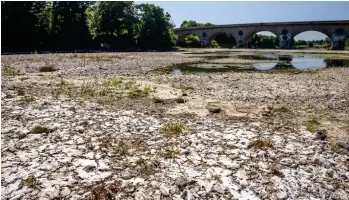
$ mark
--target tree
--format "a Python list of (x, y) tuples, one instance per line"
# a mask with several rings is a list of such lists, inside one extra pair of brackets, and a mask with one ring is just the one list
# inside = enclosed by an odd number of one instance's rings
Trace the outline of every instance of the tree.
[(44, 10), (45, 12), (46, 2), (28, 2), (2, 1), (1, 12), (2, 18), (1, 22), (2, 30), (2, 51), (32, 51), (35, 49), (41, 48), (44, 46), (44, 42), (48, 37), (48, 31), (49, 17), (45, 15)]
[(111, 45), (115, 48), (125, 48), (135, 46), (135, 40), (137, 21), (136, 12), (135, 7), (133, 2), (119, 1), (102, 1), (94, 5), (87, 11), (88, 15), (88, 23), (92, 36), (100, 43), (106, 43)]
[(171, 22), (171, 17), (169, 13), (165, 13), (163, 9), (159, 7), (152, 4), (141, 4), (137, 5), (137, 9), (139, 17), (138, 32), (137, 42), (139, 47), (149, 49), (168, 49), (173, 47), (176, 43), (176, 38), (173, 30), (174, 26)]
[[(218, 48), (222, 47), (223, 48), (233, 48), (237, 44), (235, 39), (231, 34), (223, 33), (218, 33), (214, 38), (215, 43), (219, 44), (218, 45), (214, 45)], [(212, 47), (214, 47), (213, 43), (212, 42)]]
[(211, 26), (214, 26), (214, 24), (210, 23), (197, 23), (197, 22), (193, 20), (185, 21), (187, 20), (183, 21), (180, 27), (182, 28), (195, 27)]
[(77, 1), (60, 1), (58, 2), (53, 2), (52, 11), (51, 38), (52, 36), (52, 46), (57, 49), (62, 50), (88, 48), (92, 42), (90, 33), (87, 25), (86, 18), (86, 9), (90, 6), (91, 2)]
[(184, 39), (185, 44), (179, 44), (182, 46), (189, 47), (193, 47), (191, 48), (195, 47), (197, 48), (201, 46), (200, 43), (200, 38), (197, 36), (193, 34), (189, 34), (191, 35), (186, 36)]
[(270, 49), (277, 48), (279, 44), (278, 39), (274, 36), (268, 36), (257, 34), (253, 34), (248, 41), (248, 47), (251, 48), (255, 48)]

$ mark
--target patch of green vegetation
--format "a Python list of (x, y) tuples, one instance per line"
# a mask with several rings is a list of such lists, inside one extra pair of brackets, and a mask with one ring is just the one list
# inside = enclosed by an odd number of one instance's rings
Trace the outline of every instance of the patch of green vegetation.
[(112, 87), (119, 88), (120, 84), (122, 83), (122, 79), (118, 78), (112, 78), (104, 80), (102, 84), (103, 84), (104, 87)]
[(25, 186), (36, 189), (40, 190), (40, 186), (41, 184), (34, 175), (31, 175), (26, 178), (28, 179), (22, 179), (18, 187), (20, 188), (18, 189), (20, 189)]
[(128, 91), (127, 96), (130, 98), (137, 98), (144, 97), (148, 96), (151, 90), (152, 89), (148, 86), (146, 86), (142, 89), (140, 89), (136, 87), (132, 88)]
[(165, 137), (169, 138), (174, 137), (178, 137), (182, 132), (183, 134), (184, 126), (178, 123), (174, 123), (168, 122), (164, 124), (163, 124), (162, 128), (159, 131), (159, 133), (163, 135)]
[(337, 143), (333, 143), (332, 145), (331, 143), (331, 150), (334, 152), (339, 152), (340, 148), (340, 147)]
[(318, 129), (318, 125), (319, 127), (320, 123), (317, 118), (313, 117), (313, 118), (308, 121), (307, 120), (306, 128), (308, 131), (313, 133), (317, 131)]
[(39, 67), (39, 71), (42, 72), (53, 72), (58, 70), (52, 65), (45, 65), (47, 66), (43, 66)]
[(32, 96), (26, 96), (22, 98), (17, 100), (18, 102), (23, 103), (30, 103), (35, 101), (36, 99)]
[(15, 76), (22, 75), (21, 71), (18, 69), (13, 68), (7, 65), (5, 66), (3, 66), (2, 69), (2, 74), (10, 76)]

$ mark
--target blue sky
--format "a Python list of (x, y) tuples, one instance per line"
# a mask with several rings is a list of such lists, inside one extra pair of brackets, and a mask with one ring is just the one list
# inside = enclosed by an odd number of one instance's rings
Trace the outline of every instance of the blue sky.
[[(170, 13), (173, 21), (178, 28), (184, 20), (194, 20), (201, 23), (208, 22), (216, 24), (227, 24), (250, 23), (273, 22), (306, 21), (337, 20), (349, 20), (349, 2), (308, 2), (247, 2), (205, 1), (207, 2), (199, 1), (146, 1), (138, 1), (134, 3), (150, 3), (162, 7), (166, 12)], [(326, 36), (317, 32), (304, 32), (295, 37), (296, 40), (301, 39), (307, 40), (318, 39), (322, 39)]]

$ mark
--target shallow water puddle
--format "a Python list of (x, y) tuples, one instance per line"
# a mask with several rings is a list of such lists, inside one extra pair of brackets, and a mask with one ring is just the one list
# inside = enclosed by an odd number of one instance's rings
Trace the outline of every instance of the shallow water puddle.
[[(264, 70), (262, 71), (272, 70), (281, 64), (290, 66), (297, 70), (315, 70), (322, 69), (328, 67), (340, 67), (349, 66), (349, 59), (328, 59), (316, 57), (308, 56), (291, 56), (271, 55), (263, 55), (269, 58), (271, 57), (276, 58), (277, 58), (278, 62), (268, 63), (257, 63), (252, 65), (258, 70)], [(284, 61), (287, 60), (286, 62), (282, 62), (280, 61)]]
[[(242, 59), (255, 60), (269, 60), (273, 62), (267, 62), (255, 63), (250, 65), (242, 64), (212, 63), (207, 62), (195, 63), (183, 65), (183, 64), (176, 66), (172, 67), (169, 72), (176, 75), (190, 73), (198, 74), (219, 73), (235, 71), (238, 72), (263, 71), (269, 71), (292, 70), (302, 70), (300, 71), (309, 70), (315, 70), (322, 69), (328, 67), (342, 67), (349, 66), (349, 59), (328, 59), (319, 57), (309, 56), (302, 56), (274, 54), (253, 55), (238, 55), (238, 58)], [(216, 59), (216, 60), (225, 58), (224, 54), (222, 57), (216, 55), (214, 56), (207, 56), (207, 58)]]

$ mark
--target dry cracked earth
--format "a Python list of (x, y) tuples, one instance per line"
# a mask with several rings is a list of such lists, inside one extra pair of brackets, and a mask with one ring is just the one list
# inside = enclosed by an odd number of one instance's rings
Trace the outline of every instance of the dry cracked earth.
[(161, 53), (157, 52), (144, 53), (46, 54), (2, 56), (1, 95), (1, 199), (84, 199), (88, 200), (105, 199), (239, 199), (249, 200), (262, 199), (349, 199), (349, 68), (327, 68), (313, 72), (262, 72), (238, 70), (219, 73), (174, 75), (166, 72), (176, 64), (201, 62), (208, 63), (223, 63), (246, 67), (257, 61), (241, 59), (238, 55), (252, 52), (235, 52), (223, 57), (215, 55), (188, 54), (177, 52)]

